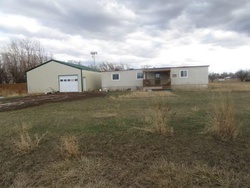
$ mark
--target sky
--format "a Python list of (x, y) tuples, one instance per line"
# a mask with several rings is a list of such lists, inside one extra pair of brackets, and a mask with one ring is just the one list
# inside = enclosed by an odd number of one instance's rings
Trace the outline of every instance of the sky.
[(244, 0), (231, 1), (225, 0), (103, 0), (0, 0), (0, 49), (14, 40), (25, 38), (31, 38), (39, 41), (46, 51), (53, 54), (54, 59), (65, 61), (71, 60), (80, 61), (86, 65), (93, 64), (93, 59), (90, 52), (97, 52), (95, 59), (97, 65), (106, 62), (118, 64), (127, 64), (130, 68), (178, 66), (209, 65), (209, 72), (235, 72), (241, 69), (250, 69), (250, 0)]

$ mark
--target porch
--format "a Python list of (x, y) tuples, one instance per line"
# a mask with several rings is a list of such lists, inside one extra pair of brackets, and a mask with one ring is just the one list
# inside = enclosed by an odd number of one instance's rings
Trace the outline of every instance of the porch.
[(171, 83), (170, 74), (171, 70), (169, 69), (150, 69), (148, 70), (144, 70), (143, 88), (145, 89), (152, 90), (156, 90), (171, 89)]

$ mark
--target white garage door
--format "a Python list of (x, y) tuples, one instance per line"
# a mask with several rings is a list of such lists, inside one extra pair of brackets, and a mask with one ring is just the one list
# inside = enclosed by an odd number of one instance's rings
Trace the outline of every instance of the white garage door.
[(59, 76), (59, 80), (60, 92), (78, 92), (78, 76), (76, 75), (72, 75), (70, 76)]

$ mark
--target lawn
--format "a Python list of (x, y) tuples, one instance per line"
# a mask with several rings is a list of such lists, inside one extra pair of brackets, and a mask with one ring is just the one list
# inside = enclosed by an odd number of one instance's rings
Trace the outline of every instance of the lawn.
[[(48, 104), (21, 110), (5, 112), (0, 112), (0, 187), (144, 187), (248, 187), (250, 183), (250, 105), (250, 91), (232, 91), (228, 92), (212, 90), (204, 91), (181, 91), (154, 93), (133, 95), (129, 92), (120, 92), (108, 93), (106, 97)], [(237, 138), (230, 140), (222, 140), (217, 136), (204, 132), (204, 127), (209, 124), (209, 115), (212, 110), (212, 104), (220, 103), (221, 97), (229, 97), (234, 104), (236, 122), (241, 128), (241, 132)], [(151, 115), (158, 110), (162, 111), (167, 114), (166, 119), (168, 126), (172, 127), (171, 135), (155, 131), (149, 126), (160, 117)], [(18, 147), (20, 136), (31, 144), (25, 149)]]

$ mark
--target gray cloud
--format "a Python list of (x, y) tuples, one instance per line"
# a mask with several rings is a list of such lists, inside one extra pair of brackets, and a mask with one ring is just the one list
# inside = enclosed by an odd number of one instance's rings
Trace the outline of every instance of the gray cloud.
[[(31, 17), (37, 20), (45, 26), (57, 29), (62, 32), (66, 33), (75, 34), (80, 34), (87, 37), (98, 37), (102, 38), (104, 36), (108, 37), (108, 39), (117, 38), (123, 35), (128, 32), (133, 31), (135, 27), (133, 20), (128, 14), (127, 16), (126, 8), (122, 11), (116, 9), (125, 7), (115, 4), (113, 8), (106, 4), (102, 4), (95, 1), (87, 1), (85, 0), (81, 1), (73, 0), (69, 2), (65, 0), (57, 1), (52, 1), (48, 0), (42, 1), (33, 1), (29, 0), (19, 1), (9, 0), (11, 1), (0, 1), (0, 7), (5, 7), (0, 10), (7, 13), (23, 15), (27, 17)], [(112, 11), (117, 11), (118, 15)]]
[[(190, 63), (199, 61), (198, 54), (195, 53), (193, 57), (187, 53), (179, 51), (196, 45), (195, 49), (198, 50), (201, 45), (206, 53), (206, 48), (212, 46), (216, 49), (226, 48), (231, 50), (240, 47), (245, 48), (250, 42), (250, 4), (249, 0), (239, 0), (235, 1), (223, 0), (183, 0), (179, 1), (167, 0), (78, 0), (45, 0), (41, 1), (29, 0), (0, 0), (0, 15), (4, 17), (0, 19), (0, 34), (3, 36), (0, 41), (5, 41), (6, 36), (10, 39), (21, 36), (32, 37), (42, 41), (55, 55), (58, 54), (62, 57), (71, 56), (69, 57), (83, 58), (83, 61), (90, 61), (92, 57), (88, 54), (90, 50), (97, 50), (101, 61), (111, 60), (114, 61), (132, 61), (138, 64), (150, 63), (152, 61), (167, 63), (180, 64), (184, 62)], [(23, 15), (24, 24), (16, 23), (15, 18)], [(9, 18), (11, 25), (4, 21), (5, 13)], [(182, 54), (183, 58), (178, 58), (179, 54)], [(171, 49), (174, 49), (170, 54)]]
[(169, 29), (169, 23), (179, 19), (181, 17), (186, 17), (189, 25), (195, 28), (208, 28), (213, 27), (226, 30), (232, 30), (237, 32), (250, 34), (250, 19), (249, 21), (250, 13), (250, 2), (247, 0), (239, 0), (235, 1), (221, 0), (189, 0), (179, 1), (161, 0), (157, 1), (145, 0), (136, 0), (138, 1), (127, 0), (126, 3), (135, 13), (139, 15), (140, 20), (139, 21), (144, 27), (149, 25), (153, 28), (162, 30), (165, 29)]
[[(159, 30), (165, 30), (170, 29), (170, 23), (184, 16), (187, 18), (187, 24), (199, 28), (206, 28), (213, 27), (226, 30), (230, 29), (235, 31), (249, 34), (250, 30), (250, 22), (249, 18), (250, 14), (250, 2), (247, 0), (227, 1), (229, 0), (186, 0), (182, 1), (162, 0), (155, 1), (147, 0), (139, 0), (135, 1), (129, 0), (105, 1), (72, 0), (70, 2), (66, 0), (54, 1), (49, 0), (39, 1), (25, 0), (21, 1), (11, 0), (2, 0), (0, 3), (1, 11), (14, 14), (19, 14), (36, 19), (45, 26), (55, 28), (63, 32), (73, 34), (80, 34), (87, 37), (99, 38), (116, 39), (121, 38), (127, 34), (138, 29), (144, 30), (149, 33)], [(136, 17), (131, 16), (133, 13)], [(112, 4), (111, 7), (108, 3)]]
[(245, 8), (250, 6), (249, 1), (243, 0), (232, 1), (220, 0), (209, 0), (205, 1), (196, 1), (199, 3), (194, 3), (193, 6), (189, 6), (186, 11), (187, 15), (194, 25), (198, 28), (206, 28), (213, 27), (219, 29), (229, 30), (236, 31), (242, 33), (246, 33), (250, 34), (250, 29), (249, 31), (250, 24), (249, 18), (250, 14), (250, 10)]

